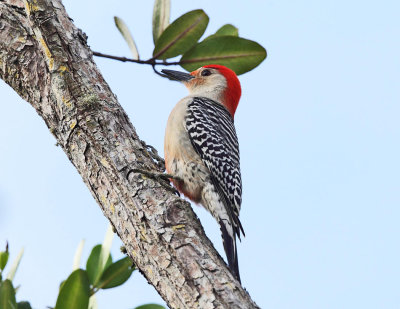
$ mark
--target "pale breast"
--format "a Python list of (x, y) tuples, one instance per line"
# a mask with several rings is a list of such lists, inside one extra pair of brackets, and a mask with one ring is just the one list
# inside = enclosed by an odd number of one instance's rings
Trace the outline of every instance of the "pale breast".
[(168, 119), (164, 142), (164, 148), (165, 164), (167, 172), (184, 180), (183, 184), (173, 181), (176, 187), (183, 193), (191, 199), (199, 203), (201, 196), (201, 191), (205, 180), (209, 175), (209, 171), (202, 161), (200, 156), (196, 152), (192, 145), (189, 135), (186, 129), (186, 117), (187, 105), (193, 99), (190, 97), (186, 97), (177, 103), (177, 104), (172, 111)]
[(182, 160), (182, 158), (188, 156), (182, 152), (187, 152), (187, 148), (193, 148), (188, 146), (191, 146), (188, 134), (185, 128), (185, 120), (186, 112), (188, 101), (187, 99), (183, 99), (177, 103), (171, 112), (168, 119), (166, 129), (164, 143), (164, 151), (166, 168), (168, 173), (176, 174), (176, 166), (174, 166), (173, 161)]

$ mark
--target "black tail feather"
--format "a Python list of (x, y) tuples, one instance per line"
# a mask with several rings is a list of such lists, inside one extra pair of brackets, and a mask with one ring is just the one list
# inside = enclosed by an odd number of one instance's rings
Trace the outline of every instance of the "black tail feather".
[(227, 258), (229, 267), (234, 276), (236, 277), (239, 282), (241, 282), (240, 277), (238, 263), (237, 251), (236, 240), (235, 234), (231, 235), (229, 234), (227, 229), (223, 221), (221, 219), (219, 223), (222, 234), (224, 248)]

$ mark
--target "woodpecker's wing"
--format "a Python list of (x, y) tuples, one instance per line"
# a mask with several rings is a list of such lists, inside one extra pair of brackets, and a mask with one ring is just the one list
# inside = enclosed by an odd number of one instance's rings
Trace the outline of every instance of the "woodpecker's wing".
[(220, 104), (210, 99), (202, 97), (194, 97), (192, 101), (188, 104), (188, 109), (186, 119), (186, 128), (190, 137), (191, 143), (211, 173), (213, 183), (217, 189), (224, 203), (236, 234), (240, 237), (240, 230), (244, 233), (240, 222), (238, 218), (241, 204), (242, 186), (241, 181), (240, 166), (239, 147), (233, 119), (227, 110)]

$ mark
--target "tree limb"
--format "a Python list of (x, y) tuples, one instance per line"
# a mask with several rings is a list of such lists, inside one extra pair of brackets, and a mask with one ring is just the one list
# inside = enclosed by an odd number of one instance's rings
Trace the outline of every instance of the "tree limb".
[(0, 0), (0, 77), (5, 81), (24, 99), (34, 107), (81, 176), (105, 215), (114, 226), (125, 246), (129, 255), (140, 270), (171, 308), (258, 308), (247, 293), (234, 278), (206, 236), (196, 216), (188, 203), (167, 190), (156, 180), (148, 178), (134, 169), (142, 169), (157, 172), (161, 171), (137, 135), (126, 114), (93, 62), (92, 53), (86, 43), (86, 35), (74, 26), (59, 0)]

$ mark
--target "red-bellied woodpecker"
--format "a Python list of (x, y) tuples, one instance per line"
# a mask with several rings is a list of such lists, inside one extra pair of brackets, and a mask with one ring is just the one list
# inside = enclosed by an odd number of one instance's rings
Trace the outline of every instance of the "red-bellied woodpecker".
[(190, 95), (179, 101), (172, 111), (167, 122), (164, 147), (166, 168), (168, 173), (174, 176), (172, 180), (176, 188), (191, 200), (204, 206), (218, 222), (221, 229), (224, 247), (230, 269), (240, 282), (236, 242), (236, 236), (240, 237), (240, 233), (244, 233), (239, 218), (242, 190), (238, 141), (234, 125), (234, 116), (241, 94), (241, 86), (236, 74), (230, 69), (220, 65), (208, 65), (198, 69), (190, 74), (171, 70), (162, 70), (168, 77), (183, 82), (189, 90)]

